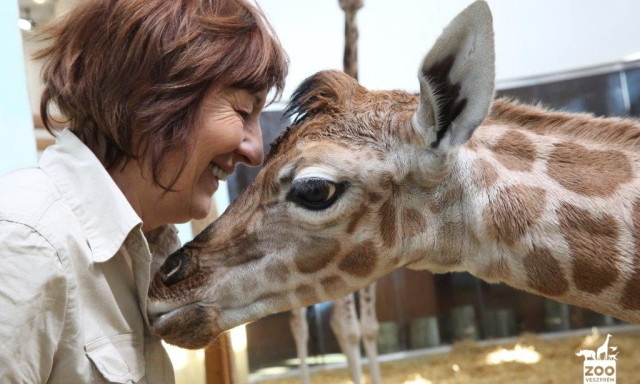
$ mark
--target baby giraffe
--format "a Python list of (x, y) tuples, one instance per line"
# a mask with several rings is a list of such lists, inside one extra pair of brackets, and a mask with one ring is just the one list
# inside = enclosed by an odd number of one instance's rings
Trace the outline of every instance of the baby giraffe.
[(171, 343), (188, 348), (202, 348), (227, 329), (271, 314), (345, 296), (401, 266), (441, 273), (464, 270), (490, 282), (500, 281), (517, 288), (640, 324), (640, 177), (640, 124), (636, 121), (554, 112), (505, 100), (494, 100), (494, 43), (491, 13), (485, 1), (471, 4), (446, 27), (419, 67), (420, 95), (397, 91), (369, 91), (341, 72), (319, 72), (303, 82), (294, 94), (286, 113), (296, 116), (294, 123), (273, 143), (264, 167), (252, 185), (213, 224), (169, 258), (152, 279), (147, 306), (154, 331)]
[[(341, 351), (345, 355), (350, 378), (353, 384), (359, 384), (363, 383), (360, 348), (361, 339), (368, 361), (371, 384), (381, 384), (382, 380), (379, 366), (377, 345), (379, 326), (375, 311), (376, 283), (374, 282), (359, 290), (359, 304), (360, 314), (359, 319), (356, 310), (355, 295), (351, 294), (334, 300), (330, 320), (330, 327), (335, 336)], [(296, 309), (291, 312), (290, 324), (296, 347), (297, 354), (300, 361), (301, 384), (307, 384), (311, 383), (309, 370), (306, 360), (308, 356), (308, 340), (309, 336), (308, 325), (306, 318), (306, 307)]]

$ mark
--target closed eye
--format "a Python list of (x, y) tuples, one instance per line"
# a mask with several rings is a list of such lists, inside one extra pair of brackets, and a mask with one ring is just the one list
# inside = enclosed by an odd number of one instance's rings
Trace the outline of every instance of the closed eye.
[(238, 110), (237, 113), (244, 121), (248, 120), (251, 115), (251, 113), (250, 112)]
[(295, 180), (287, 194), (286, 199), (306, 209), (317, 211), (326, 209), (333, 205), (343, 193), (347, 187), (346, 183), (339, 183), (316, 177), (309, 177)]

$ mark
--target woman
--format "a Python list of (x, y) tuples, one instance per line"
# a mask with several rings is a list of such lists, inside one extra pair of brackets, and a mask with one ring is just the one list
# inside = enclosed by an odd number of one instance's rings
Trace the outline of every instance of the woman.
[(68, 120), (69, 128), (60, 133), (56, 144), (45, 151), (37, 168), (18, 171), (0, 178), (0, 376), (3, 382), (58, 383), (104, 382), (174, 383), (173, 370), (159, 339), (150, 334), (145, 305), (150, 274), (163, 257), (177, 246), (171, 224), (205, 217), (210, 210), (212, 194), (239, 162), (259, 166), (263, 155), (258, 117), (270, 88), (281, 94), (287, 69), (287, 57), (260, 10), (243, 0), (83, 0), (58, 24), (43, 32), (51, 44), (37, 55), (46, 62), (43, 71), (45, 87), (40, 109), (46, 126), (50, 127), (49, 109), (54, 103)]

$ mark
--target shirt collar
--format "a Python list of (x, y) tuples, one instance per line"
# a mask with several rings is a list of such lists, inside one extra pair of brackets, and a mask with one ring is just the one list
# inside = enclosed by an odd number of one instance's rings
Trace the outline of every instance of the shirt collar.
[(129, 234), (135, 227), (140, 225), (142, 221), (101, 163), (91, 150), (76, 136), (69, 129), (65, 129), (58, 137), (56, 144), (46, 149), (40, 160), (40, 168), (50, 176), (76, 215), (84, 231), (91, 249), (93, 262), (103, 262), (108, 260), (116, 254)]

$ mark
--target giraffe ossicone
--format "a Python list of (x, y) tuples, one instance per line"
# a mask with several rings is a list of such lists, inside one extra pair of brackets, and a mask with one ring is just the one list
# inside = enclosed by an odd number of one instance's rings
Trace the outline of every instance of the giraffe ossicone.
[(401, 266), (438, 272), (467, 271), (488, 281), (499, 281), (524, 290), (640, 324), (640, 178), (634, 177), (640, 170), (640, 124), (636, 121), (554, 112), (501, 99), (494, 100), (494, 49), (491, 13), (486, 3), (478, 0), (452, 20), (419, 67), (420, 95), (397, 91), (369, 91), (341, 72), (325, 71), (309, 77), (296, 90), (286, 112), (295, 117), (294, 122), (274, 143), (261, 173), (220, 218), (173, 255), (151, 279), (148, 308), (154, 331), (170, 343), (189, 348), (203, 347), (229, 328), (275, 313), (345, 296)]

